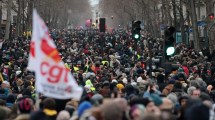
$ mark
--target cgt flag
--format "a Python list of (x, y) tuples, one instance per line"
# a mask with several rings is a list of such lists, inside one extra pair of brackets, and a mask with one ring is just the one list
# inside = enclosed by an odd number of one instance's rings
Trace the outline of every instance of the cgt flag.
[(65, 66), (54, 43), (54, 41), (50, 38), (48, 29), (46, 25), (35, 10), (33, 12), (33, 34), (30, 46), (30, 53), (29, 60), (28, 69), (34, 71), (36, 75), (36, 90), (41, 93), (48, 97), (50, 97), (58, 99), (69, 99), (71, 98), (79, 100), (82, 94), (83, 90), (81, 87), (79, 87), (74, 78), (70, 72)]

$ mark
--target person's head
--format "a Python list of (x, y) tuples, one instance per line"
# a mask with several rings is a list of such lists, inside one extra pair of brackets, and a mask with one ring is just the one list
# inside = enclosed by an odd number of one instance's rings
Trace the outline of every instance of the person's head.
[(30, 99), (24, 98), (17, 103), (18, 107), (18, 113), (22, 114), (26, 114), (31, 112), (33, 107), (33, 104), (28, 100)]
[(154, 102), (155, 106), (159, 107), (160, 106), (163, 104), (162, 98), (158, 95), (156, 94), (151, 94), (150, 97), (150, 99)]
[(124, 109), (122, 107), (122, 105), (121, 105), (117, 102), (110, 101), (110, 102), (105, 103), (102, 105), (100, 107), (102, 111), (103, 116), (105, 120), (113, 120), (113, 118), (116, 120), (122, 120), (123, 118), (123, 113)]
[(6, 102), (9, 103), (14, 103), (15, 101), (15, 96), (13, 94), (9, 94), (11, 95), (8, 95)]
[(180, 106), (186, 106), (187, 102), (188, 99), (190, 99), (186, 96), (183, 96), (179, 98), (179, 102)]
[(102, 113), (102, 111), (99, 107), (96, 107), (92, 108), (84, 113), (80, 119), (81, 120), (86, 120), (90, 119), (95, 120), (104, 120)]
[(129, 110), (130, 116), (131, 118), (135, 120), (139, 119), (144, 113), (145, 112), (145, 108), (144, 105), (138, 104), (136, 105), (134, 105), (132, 106), (130, 112)]
[(24, 84), (24, 88), (28, 88), (26, 87), (31, 86), (31, 82), (29, 81), (25, 81)]
[(23, 89), (22, 93), (23, 97), (25, 95), (30, 97), (31, 96), (32, 96), (31, 90), (32, 89), (27, 88)]
[(117, 84), (116, 86), (118, 90), (119, 91), (120, 91), (125, 88), (123, 84)]
[(178, 96), (174, 93), (170, 93), (167, 97), (168, 99), (172, 101), (173, 105), (176, 105), (178, 102)]
[(96, 94), (92, 96), (91, 101), (93, 104), (94, 105), (99, 105), (103, 103), (103, 99), (104, 99), (102, 95), (100, 94)]
[(152, 113), (148, 113), (146, 114), (145, 114), (139, 119), (137, 120), (161, 120), (160, 117)]
[(68, 111), (64, 110), (60, 112), (57, 117), (56, 120), (69, 120), (70, 119), (70, 115)]
[(1, 88), (9, 88), (10, 87), (10, 83), (7, 81), (3, 81), (1, 85)]
[(175, 90), (181, 90), (182, 88), (182, 83), (180, 82), (175, 82), (174, 87)]
[(192, 86), (188, 88), (187, 92), (190, 97), (192, 95), (194, 90), (196, 90), (196, 87)]
[(163, 74), (159, 74), (158, 73), (157, 78), (158, 83), (164, 83), (165, 77)]
[(110, 83), (108, 81), (104, 81), (102, 84), (101, 89), (106, 92), (109, 93), (110, 91)]
[(0, 106), (6, 106), (6, 101), (1, 99), (0, 100)]
[(161, 106), (159, 107), (161, 110), (170, 111), (171, 112), (173, 110), (174, 106), (173, 102), (169, 99), (167, 98), (163, 98), (162, 102), (163, 100), (163, 102)]
[(210, 109), (204, 104), (200, 101), (199, 102), (195, 102), (188, 107), (185, 112), (185, 118), (188, 120), (209, 120), (210, 116)]
[(194, 79), (189, 82), (189, 86), (198, 87), (200, 87), (195, 79)]
[(54, 99), (50, 98), (46, 98), (45, 100), (44, 98), (43, 104), (43, 108), (46, 109), (55, 110), (56, 108), (56, 103)]
[(204, 92), (201, 92), (200, 96), (198, 97), (203, 101), (212, 101), (211, 97), (209, 96), (210, 95)]
[(201, 93), (200, 89), (195, 89), (192, 94), (191, 97), (195, 98), (199, 98), (199, 97)]
[(148, 98), (144, 98), (142, 101), (145, 107), (146, 107), (146, 111), (149, 112), (153, 112), (155, 107), (156, 107), (153, 101), (149, 100)]
[(0, 118), (1, 120), (5, 120), (7, 118), (7, 114), (6, 110), (2, 107), (0, 107)]
[(89, 102), (85, 101), (83, 102), (79, 105), (79, 106), (77, 110), (78, 114), (79, 119), (80, 118), (86, 110), (90, 109), (91, 107), (92, 109), (92, 104)]
[(178, 67), (177, 66), (173, 66), (172, 68), (172, 72), (173, 74), (177, 74), (178, 70)]
[(77, 110), (78, 106), (78, 101), (72, 100), (68, 102), (67, 103), (65, 107), (65, 111), (66, 109), (70, 114), (72, 116), (74, 111)]
[(19, 79), (16, 81), (17, 85), (18, 86), (24, 85), (23, 84), (23, 80), (21, 79)]

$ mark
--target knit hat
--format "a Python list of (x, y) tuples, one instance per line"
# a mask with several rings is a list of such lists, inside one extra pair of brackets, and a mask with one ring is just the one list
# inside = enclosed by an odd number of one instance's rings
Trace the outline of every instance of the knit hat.
[(92, 103), (92, 104), (97, 105), (102, 104), (103, 100), (103, 96), (100, 94), (97, 94), (93, 95), (91, 99)]
[(124, 87), (124, 85), (122, 84), (117, 84), (116, 87), (120, 90), (122, 90)]
[(77, 112), (78, 110), (78, 114), (79, 118), (81, 117), (84, 112), (92, 107), (91, 103), (86, 101), (82, 102), (79, 106)]
[(156, 94), (152, 94), (150, 97), (155, 104), (156, 106), (160, 106), (163, 102), (161, 98), (157, 95)]
[(18, 102), (18, 108), (21, 113), (30, 113), (31, 111), (32, 106), (31, 105), (30, 101), (26, 98), (23, 99)]
[[(140, 104), (138, 104), (133, 106), (132, 105), (130, 112), (130, 113), (132, 116), (132, 118), (135, 116), (144, 114), (145, 110), (145, 106)], [(138, 109), (140, 112), (140, 113), (137, 111)]]
[(145, 106), (140, 104), (138, 104), (131, 107), (131, 112), (135, 110), (136, 109), (140, 109), (143, 113), (145, 110)]
[(68, 111), (64, 110), (60, 112), (57, 117), (56, 120), (69, 120), (70, 119), (70, 115)]
[(112, 83), (118, 83), (116, 79), (114, 79), (113, 78)]

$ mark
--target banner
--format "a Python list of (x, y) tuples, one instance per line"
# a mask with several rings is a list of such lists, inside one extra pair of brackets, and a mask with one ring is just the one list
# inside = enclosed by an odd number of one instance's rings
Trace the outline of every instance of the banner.
[(81, 87), (79, 87), (74, 78), (70, 72), (65, 66), (54, 43), (54, 41), (50, 38), (48, 29), (45, 23), (44, 22), (37, 13), (35, 9), (33, 12), (33, 34), (30, 46), (30, 53), (29, 60), (28, 69), (35, 71), (36, 75), (36, 90), (44, 95), (48, 97), (59, 99), (68, 99), (73, 98), (79, 100), (81, 96), (83, 91)]

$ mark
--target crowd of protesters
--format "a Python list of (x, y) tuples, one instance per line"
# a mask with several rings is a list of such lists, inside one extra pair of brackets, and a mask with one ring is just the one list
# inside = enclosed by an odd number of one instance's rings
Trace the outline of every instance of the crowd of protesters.
[[(141, 40), (136, 45), (129, 32), (130, 31), (114, 30), (110, 33), (101, 33), (97, 30), (87, 29), (88, 30), (78, 29), (70, 30), (51, 30), (50, 35), (53, 39), (67, 68), (71, 70), (71, 72), (79, 85), (83, 87), (84, 91), (81, 100), (70, 99), (68, 100), (60, 100), (49, 98), (40, 94), (36, 100), (35, 78), (34, 74), (27, 69), (29, 49), (30, 37), (20, 37), (8, 40), (4, 40), (0, 52), (0, 61), (1, 65), (0, 80), (0, 120), (215, 120), (215, 107), (214, 103), (215, 99), (215, 55), (209, 53), (207, 49), (202, 49), (202, 51), (197, 51), (182, 44), (176, 45), (176, 54), (170, 58), (171, 66), (166, 66), (161, 62), (157, 62), (150, 59), (163, 55), (162, 52), (163, 39), (154, 39), (146, 32), (142, 32)], [(164, 68), (169, 67), (169, 71)]]

